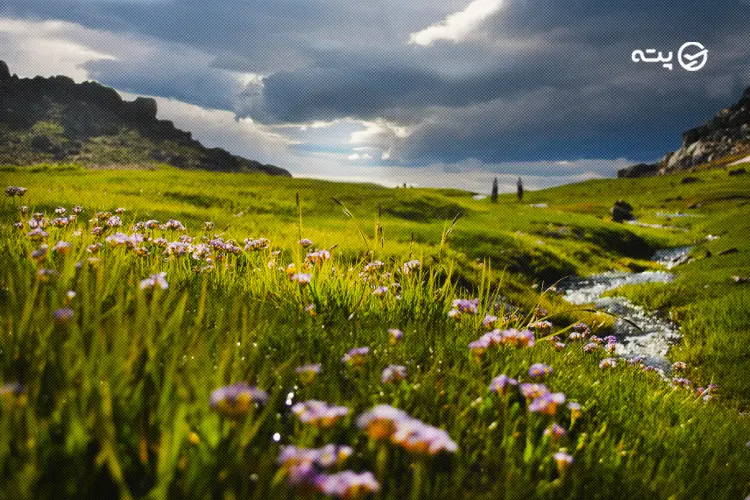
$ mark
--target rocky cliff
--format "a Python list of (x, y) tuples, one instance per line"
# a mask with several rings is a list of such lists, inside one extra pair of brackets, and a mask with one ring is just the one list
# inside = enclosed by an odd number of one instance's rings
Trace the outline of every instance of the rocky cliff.
[(689, 170), (700, 165), (719, 161), (723, 158), (734, 158), (744, 155), (750, 155), (750, 86), (744, 92), (740, 100), (730, 107), (722, 110), (714, 117), (705, 124), (687, 131), (683, 133), (683, 143), (679, 150), (666, 154), (661, 161), (654, 164), (638, 164), (619, 171), (617, 177), (635, 177), (670, 173)]
[(240, 157), (218, 148), (207, 148), (191, 137), (191, 133), (177, 129), (171, 121), (157, 119), (157, 104), (154, 99), (139, 97), (132, 101), (124, 101), (115, 90), (93, 82), (76, 83), (66, 76), (24, 79), (11, 74), (6, 63), (0, 60), (0, 164), (25, 165), (43, 162), (73, 162), (91, 166), (107, 166), (121, 164), (134, 164), (165, 163), (182, 169), (199, 169), (234, 172), (252, 172), (289, 176), (288, 172), (281, 168)]

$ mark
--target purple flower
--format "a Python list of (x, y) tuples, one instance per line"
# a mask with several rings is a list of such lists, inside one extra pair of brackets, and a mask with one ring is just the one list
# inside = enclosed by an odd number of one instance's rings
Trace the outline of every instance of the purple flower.
[(338, 473), (327, 475), (323, 475), (319, 478), (318, 483), (320, 491), (326, 495), (338, 498), (353, 499), (364, 497), (366, 495), (379, 491), (380, 486), (372, 473), (368, 472), (357, 473), (352, 471), (343, 471)]
[(369, 263), (364, 266), (363, 270), (368, 273), (374, 273), (381, 269), (385, 264), (381, 261), (377, 260)]
[(498, 394), (503, 395), (507, 394), (510, 389), (514, 387), (518, 386), (518, 380), (511, 378), (504, 374), (500, 375), (500, 376), (493, 378), (489, 386), (490, 391)]
[(32, 250), (31, 257), (32, 259), (38, 262), (41, 262), (45, 260), (47, 255), (48, 247), (45, 243), (38, 248), (33, 251)]
[(435, 455), (441, 452), (453, 453), (457, 451), (457, 445), (450, 437), (446, 431), (426, 424), (416, 419), (410, 419), (398, 423), (392, 438), (393, 443), (398, 445), (410, 452), (422, 454)]
[(606, 359), (602, 359), (599, 365), (599, 368), (604, 369), (608, 369), (615, 368), (617, 364), (617, 359), (615, 358), (604, 358)]
[(281, 466), (287, 468), (310, 464), (313, 464), (322, 468), (327, 468), (339, 465), (352, 455), (353, 451), (352, 447), (330, 444), (320, 448), (299, 448), (295, 446), (287, 446), (283, 447), (280, 453), (278, 461)]
[(581, 405), (577, 402), (571, 401), (572, 402), (568, 402), (567, 407), (570, 411), (571, 415), (571, 419), (574, 420), (578, 418), (582, 415), (582, 409)]
[(157, 287), (165, 291), (168, 287), (168, 284), (166, 280), (166, 272), (162, 272), (150, 275), (149, 277), (141, 281), (139, 287), (142, 290), (151, 290), (157, 288)]
[(547, 393), (533, 400), (528, 406), (528, 410), (533, 413), (538, 413), (546, 415), (553, 416), (556, 414), (558, 406), (565, 403), (566, 399), (565, 395), (562, 393)]
[(210, 406), (222, 415), (235, 418), (246, 415), (249, 413), (255, 404), (265, 404), (268, 399), (268, 393), (250, 385), (245, 382), (239, 382), (230, 385), (218, 388), (211, 393), (210, 402)]
[(471, 315), (476, 314), (478, 307), (479, 299), (455, 299), (452, 304), (452, 308), (462, 314), (469, 314)]
[(529, 399), (534, 399), (550, 393), (550, 392), (546, 385), (539, 383), (522, 383), (520, 387), (521, 392), (524, 398)]
[(391, 344), (395, 344), (400, 340), (402, 339), (404, 334), (401, 330), (393, 328), (392, 328), (388, 330), (390, 342)]
[(299, 376), (301, 381), (306, 384), (311, 383), (314, 379), (321, 371), (321, 364), (308, 364), (296, 368), (296, 372)]
[(390, 365), (383, 370), (381, 378), (383, 383), (389, 383), (401, 381), (406, 379), (407, 373), (406, 367), (401, 365)]
[(567, 435), (567, 431), (561, 426), (556, 423), (554, 423), (547, 427), (542, 435), (550, 437), (553, 439), (561, 439)]
[(310, 239), (306, 238), (305, 238), (298, 240), (298, 244), (304, 248), (306, 248), (313, 245), (313, 243)]
[(330, 260), (331, 256), (330, 252), (327, 250), (319, 250), (319, 251), (308, 253), (305, 259), (306, 263), (313, 264), (319, 264), (326, 261)]
[(689, 379), (681, 377), (674, 377), (671, 382), (673, 387), (678, 388), (689, 388), (692, 386), (692, 382)]
[(563, 474), (574, 461), (573, 457), (567, 453), (561, 451), (554, 454), (553, 458), (558, 468), (559, 473)]
[(529, 376), (533, 379), (540, 379), (545, 377), (551, 374), (553, 370), (550, 366), (545, 364), (538, 363), (530, 366), (528, 372)]
[(44, 230), (40, 228), (36, 228), (29, 232), (27, 236), (33, 241), (40, 241), (44, 240), (48, 237), (48, 233), (44, 231)]
[(412, 419), (406, 412), (388, 405), (377, 405), (369, 411), (364, 413), (358, 417), (357, 422), (358, 427), (364, 430), (372, 440), (381, 440), (390, 439), (400, 422)]
[(418, 260), (412, 260), (403, 264), (402, 269), (403, 274), (407, 275), (411, 273), (411, 272), (420, 268), (422, 263)]
[(389, 287), (385, 286), (379, 286), (371, 293), (374, 295), (380, 298), (381, 298), (385, 297), (388, 293), (389, 291)]
[(598, 349), (598, 345), (597, 344), (593, 342), (589, 342), (583, 347), (583, 351), (587, 353), (591, 353), (596, 351)]
[(493, 328), (498, 319), (497, 316), (495, 316), (487, 314), (483, 320), (482, 324), (484, 328), (489, 330)]
[(53, 250), (61, 255), (69, 255), (72, 251), (73, 247), (71, 243), (63, 241), (58, 241), (53, 248)]
[(53, 311), (53, 316), (55, 323), (60, 324), (64, 324), (68, 323), (72, 319), (74, 315), (74, 311), (69, 308), (61, 308)]
[(678, 372), (685, 372), (687, 369), (687, 364), (683, 362), (679, 361), (674, 363), (673, 362), (672, 369), (673, 371)]
[(302, 273), (296, 273), (291, 276), (292, 281), (304, 286), (310, 284), (312, 278), (312, 274)]
[(347, 407), (330, 405), (326, 402), (315, 400), (308, 400), (308, 401), (297, 403), (291, 408), (292, 412), (296, 415), (302, 423), (308, 424), (323, 428), (328, 428), (349, 414), (350, 411)]
[(370, 351), (369, 347), (357, 347), (349, 350), (342, 358), (342, 362), (347, 364), (351, 366), (360, 366), (364, 364)]

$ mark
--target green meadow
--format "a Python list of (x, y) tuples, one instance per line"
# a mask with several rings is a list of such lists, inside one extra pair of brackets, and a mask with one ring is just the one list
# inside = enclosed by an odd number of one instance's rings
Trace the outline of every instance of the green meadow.
[[(522, 202), (503, 194), (496, 204), (459, 190), (399, 188), (242, 174), (222, 174), (161, 168), (152, 170), (84, 170), (75, 165), (0, 169), (4, 185), (27, 187), (24, 197), (5, 197), (0, 208), (0, 482), (1, 499), (266, 499), (270, 498), (493, 499), (738, 499), (750, 495), (750, 381), (750, 284), (733, 278), (750, 276), (750, 175), (729, 176), (724, 169), (656, 178), (600, 180), (527, 193)], [(674, 282), (624, 287), (613, 292), (677, 321), (685, 337), (669, 352), (670, 361), (686, 363), (677, 382), (607, 353), (606, 342), (614, 318), (589, 307), (566, 304), (554, 287), (561, 278), (605, 272), (660, 269), (650, 258), (657, 249), (691, 245), (691, 260), (672, 269)], [(639, 222), (666, 227), (647, 227), (611, 222), (609, 210), (617, 199), (629, 201)]]

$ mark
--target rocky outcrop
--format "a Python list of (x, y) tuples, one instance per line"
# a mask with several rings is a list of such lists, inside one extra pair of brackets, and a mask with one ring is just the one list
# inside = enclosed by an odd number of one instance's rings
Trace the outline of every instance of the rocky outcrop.
[(655, 166), (659, 174), (665, 174), (682, 171), (686, 171), (703, 164), (714, 162), (726, 157), (732, 157), (750, 152), (750, 86), (744, 92), (740, 100), (731, 107), (723, 109), (713, 118), (703, 125), (684, 132), (682, 146), (676, 151), (666, 154), (662, 160), (649, 168), (645, 168), (642, 164), (629, 167), (618, 172), (618, 177), (629, 177), (651, 175)]
[(218, 148), (206, 148), (188, 132), (176, 128), (171, 121), (157, 119), (157, 102), (151, 98), (139, 97), (132, 101), (124, 101), (116, 90), (94, 82), (76, 83), (67, 76), (41, 77), (22, 79), (10, 74), (7, 64), (0, 60), (0, 164), (21, 165), (49, 161), (72, 162), (91, 164), (146, 161), (167, 163), (179, 168), (237, 172), (260, 172), (272, 175), (290, 176), (289, 172), (281, 168), (240, 157)]

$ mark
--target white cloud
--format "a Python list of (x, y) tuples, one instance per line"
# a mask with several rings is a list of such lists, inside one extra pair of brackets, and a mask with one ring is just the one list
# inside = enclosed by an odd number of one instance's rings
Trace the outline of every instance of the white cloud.
[(503, 0), (474, 0), (463, 10), (449, 15), (441, 22), (410, 35), (410, 43), (425, 46), (429, 46), (437, 40), (446, 40), (456, 42), (463, 40), (469, 35), (487, 18), (500, 10), (503, 5)]

